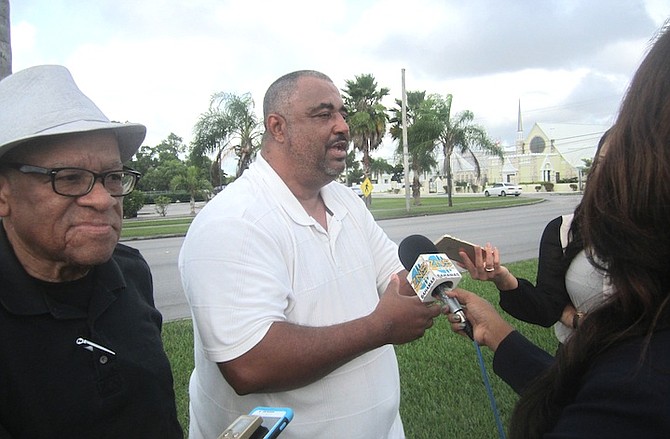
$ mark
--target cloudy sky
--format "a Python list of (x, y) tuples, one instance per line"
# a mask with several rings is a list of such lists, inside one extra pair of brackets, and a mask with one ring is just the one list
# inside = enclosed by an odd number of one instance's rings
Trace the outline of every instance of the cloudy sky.
[[(339, 88), (359, 74), (373, 73), (379, 85), (390, 89), (387, 107), (401, 97), (401, 70), (405, 68), (407, 90), (424, 90), (430, 93), (453, 94), (453, 111), (472, 110), (478, 123), (504, 145), (512, 145), (516, 137), (519, 100), (526, 134), (535, 122), (611, 124), (620, 101), (655, 32), (670, 15), (670, 2), (666, 0), (411, 0), (331, 0), (325, 3), (309, 0), (10, 0), (14, 72), (36, 64), (61, 64), (69, 67), (81, 89), (113, 120), (140, 122), (149, 127), (145, 145), (156, 146), (172, 132), (190, 142), (194, 125), (214, 92), (251, 93), (260, 116), (264, 91), (273, 80), (290, 70), (315, 69), (328, 74)], [(392, 146), (387, 144), (379, 155), (391, 160)]]

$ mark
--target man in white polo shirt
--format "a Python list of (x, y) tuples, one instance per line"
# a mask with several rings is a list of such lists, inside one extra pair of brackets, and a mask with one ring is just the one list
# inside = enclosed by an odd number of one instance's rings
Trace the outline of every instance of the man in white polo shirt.
[(350, 135), (344, 105), (338, 90), (328, 77), (316, 71), (297, 71), (281, 77), (269, 87), (263, 103), (265, 131), (260, 155), (245, 173), (207, 204), (192, 223), (180, 254), (179, 263), (183, 285), (191, 307), (195, 329), (195, 368), (190, 381), (190, 438), (214, 438), (238, 416), (259, 405), (291, 407), (296, 416), (281, 437), (292, 438), (404, 438), (399, 411), (399, 375), (393, 344), (402, 344), (420, 338), (440, 312), (440, 306), (427, 306), (419, 301), (406, 280), (395, 245), (378, 226), (362, 201), (349, 189), (334, 181), (344, 170)]

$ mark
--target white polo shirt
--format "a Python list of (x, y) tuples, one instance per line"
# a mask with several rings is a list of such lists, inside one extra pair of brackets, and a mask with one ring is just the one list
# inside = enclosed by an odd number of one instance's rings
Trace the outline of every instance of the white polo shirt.
[(327, 232), (311, 217), (260, 154), (249, 169), (205, 206), (192, 223), (179, 256), (179, 265), (184, 289), (192, 311), (195, 341), (195, 365), (190, 384), (190, 439), (215, 438), (238, 416), (259, 405), (292, 407), (296, 415), (281, 438), (404, 438), (399, 413), (399, 374), (393, 346), (388, 345), (363, 354), (314, 383), (291, 391), (238, 396), (225, 380), (215, 363), (234, 359), (248, 351), (262, 339), (274, 321), (284, 321), (307, 326), (327, 326), (352, 320), (370, 314), (375, 308), (392, 275), (403, 268), (397, 256), (397, 247), (376, 223), (362, 201), (348, 188), (334, 182), (322, 188), (321, 195), (332, 214)]

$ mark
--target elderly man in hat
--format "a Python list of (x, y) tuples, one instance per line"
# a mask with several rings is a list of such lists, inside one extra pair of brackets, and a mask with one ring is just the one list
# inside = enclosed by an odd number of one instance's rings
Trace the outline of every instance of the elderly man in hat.
[(118, 243), (122, 221), (122, 199), (133, 190), (140, 174), (123, 166), (143, 142), (147, 128), (138, 124), (112, 123), (77, 87), (67, 69), (60, 66), (37, 66), (16, 73), (0, 81), (0, 362), (0, 437), (81, 438), (178, 438), (184, 435), (177, 419), (170, 365), (161, 343), (161, 316), (154, 306), (152, 280), (149, 267), (138, 251)]

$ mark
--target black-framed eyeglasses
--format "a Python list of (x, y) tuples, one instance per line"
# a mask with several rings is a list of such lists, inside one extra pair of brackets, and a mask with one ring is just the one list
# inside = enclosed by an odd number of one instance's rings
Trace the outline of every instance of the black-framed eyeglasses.
[(54, 192), (60, 195), (70, 197), (76, 197), (83, 196), (91, 192), (95, 184), (96, 180), (100, 179), (106, 190), (114, 197), (120, 197), (125, 196), (131, 193), (140, 177), (141, 173), (128, 168), (100, 173), (96, 173), (89, 170), (75, 167), (47, 168), (25, 164), (17, 163), (8, 163), (4, 165), (26, 174), (38, 174), (50, 176)]

